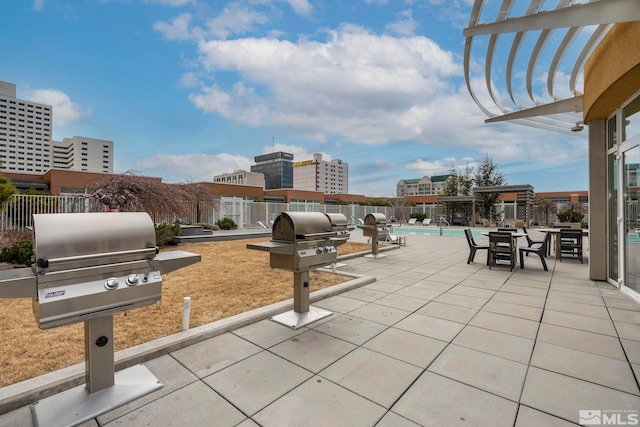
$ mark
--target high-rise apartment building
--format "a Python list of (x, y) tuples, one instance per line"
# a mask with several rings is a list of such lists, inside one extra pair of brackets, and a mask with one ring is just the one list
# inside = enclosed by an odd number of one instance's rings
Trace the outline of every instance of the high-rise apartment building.
[(257, 172), (252, 172), (244, 170), (235, 170), (231, 173), (226, 173), (214, 176), (212, 181), (215, 183), (220, 183), (242, 185), (247, 185), (265, 187), (265, 177), (263, 173)]
[(16, 99), (16, 84), (0, 81), (0, 159), (1, 165), (0, 170), (21, 173), (43, 173), (53, 167), (52, 156), (52, 106)]
[(251, 171), (264, 173), (265, 180), (265, 189), (293, 188), (293, 169), (292, 164), (294, 156), (290, 153), (282, 152), (275, 152), (254, 157), (256, 164), (251, 166)]
[(30, 174), (42, 174), (52, 168), (101, 173), (113, 173), (113, 142), (99, 139), (75, 136), (71, 138), (64, 138), (61, 142), (52, 140), (53, 111), (51, 106), (16, 98), (16, 84), (0, 81), (0, 153), (1, 171)]
[(348, 164), (339, 159), (334, 159), (330, 161), (324, 161), (321, 154), (315, 153), (312, 160), (307, 160), (293, 163), (293, 180), (294, 188), (301, 190), (318, 191), (327, 194), (348, 194)]

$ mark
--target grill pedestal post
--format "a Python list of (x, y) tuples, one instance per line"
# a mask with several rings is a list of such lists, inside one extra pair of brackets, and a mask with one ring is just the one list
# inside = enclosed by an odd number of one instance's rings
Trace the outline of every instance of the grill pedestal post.
[(84, 322), (85, 340), (85, 377), (86, 387), (89, 393), (93, 393), (104, 389), (114, 385), (114, 376), (115, 372), (114, 361), (113, 322), (113, 316), (106, 316)]
[(156, 390), (162, 387), (162, 383), (144, 365), (137, 365), (115, 373), (113, 345), (113, 315), (100, 317), (85, 321), (85, 371), (86, 385), (81, 385), (41, 400), (31, 405), (31, 410), (35, 427), (60, 427), (75, 426), (98, 416)]
[(381, 258), (385, 256), (384, 254), (379, 253), (379, 247), (378, 238), (379, 237), (375, 236), (371, 238), (371, 254), (365, 255), (366, 258), (375, 258), (373, 259)]
[(271, 320), (293, 329), (297, 329), (304, 326), (334, 314), (332, 312), (315, 307), (309, 305), (309, 279), (310, 273), (308, 270), (301, 272), (294, 272), (294, 310), (271, 317)]

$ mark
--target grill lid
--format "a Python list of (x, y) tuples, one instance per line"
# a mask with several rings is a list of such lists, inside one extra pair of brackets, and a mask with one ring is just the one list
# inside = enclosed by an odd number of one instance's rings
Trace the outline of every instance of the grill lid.
[(372, 226), (383, 225), (390, 223), (389, 222), (384, 214), (380, 213), (371, 213), (367, 215), (366, 215), (364, 219), (364, 225), (368, 225)]
[(299, 240), (315, 240), (328, 239), (335, 235), (329, 218), (324, 214), (320, 212), (281, 212), (274, 222), (272, 230), (272, 240), (285, 241), (292, 243)]
[(37, 214), (33, 215), (33, 235), (35, 263), (40, 273), (109, 264), (120, 262), (153, 259), (157, 252), (153, 222), (148, 214), (140, 212), (129, 212), (125, 213), (99, 213)]

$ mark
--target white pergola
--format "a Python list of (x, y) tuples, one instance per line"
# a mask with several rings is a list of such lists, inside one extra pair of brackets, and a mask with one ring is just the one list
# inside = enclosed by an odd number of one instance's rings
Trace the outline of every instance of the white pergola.
[[(487, 0), (475, 0), (468, 27), (462, 32), (465, 37), (464, 70), (468, 91), (480, 109), (488, 116), (487, 123), (509, 121), (538, 128), (566, 133), (582, 130), (583, 95), (576, 89), (576, 84), (590, 55), (615, 23), (640, 21), (640, 0), (592, 0), (588, 1), (564, 0), (548, 1), (545, 6), (545, 0), (528, 0), (528, 6), (521, 16), (511, 16), (516, 0), (502, 0), (496, 15), (491, 22), (481, 22)], [(470, 72), (481, 69), (474, 64), (472, 52), (484, 48), (484, 83), (489, 96), (479, 96), (478, 88), (472, 86), (473, 79), (481, 76), (472, 76)], [(576, 58), (568, 77), (568, 91), (557, 87), (557, 78), (561, 63), (569, 52)], [(502, 59), (503, 67), (498, 70), (494, 60), (500, 36), (507, 44), (511, 42), (507, 57)], [(514, 90), (514, 77), (516, 73), (524, 75), (525, 97)], [(500, 96), (494, 85), (494, 76), (503, 76), (507, 96)], [(534, 94), (534, 83), (546, 77), (546, 94)], [(515, 70), (517, 61), (526, 61), (526, 69)], [(556, 7), (549, 10), (540, 10), (552, 2)], [(569, 93), (573, 96), (559, 96), (560, 92)], [(524, 43), (526, 37), (536, 42)]]

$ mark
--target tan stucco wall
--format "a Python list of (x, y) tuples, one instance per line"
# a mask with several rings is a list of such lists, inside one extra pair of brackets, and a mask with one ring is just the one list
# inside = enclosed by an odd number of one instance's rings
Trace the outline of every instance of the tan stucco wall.
[(598, 46), (585, 65), (584, 73), (585, 77), (584, 110), (584, 121), (587, 125), (590, 121), (605, 119), (628, 98), (640, 89), (640, 22), (616, 24)]

